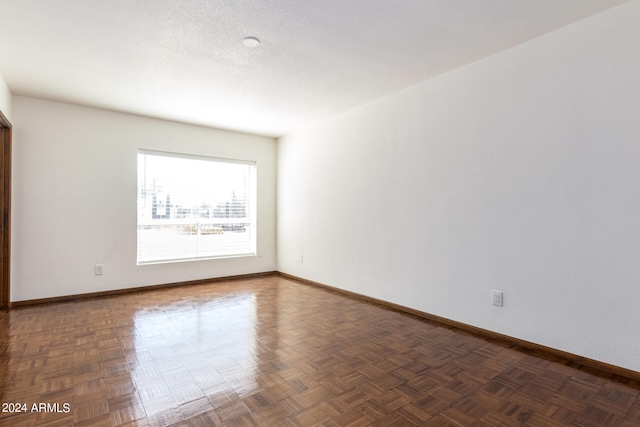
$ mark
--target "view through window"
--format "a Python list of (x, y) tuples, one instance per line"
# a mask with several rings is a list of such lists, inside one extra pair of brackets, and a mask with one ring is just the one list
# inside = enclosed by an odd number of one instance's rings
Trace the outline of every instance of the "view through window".
[(141, 150), (138, 153), (137, 238), (137, 264), (207, 258), (255, 255), (256, 239), (255, 208), (255, 163), (251, 162)]

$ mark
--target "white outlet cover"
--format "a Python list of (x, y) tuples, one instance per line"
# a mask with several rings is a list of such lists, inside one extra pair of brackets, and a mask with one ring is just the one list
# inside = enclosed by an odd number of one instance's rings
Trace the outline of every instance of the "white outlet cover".
[(492, 305), (502, 307), (503, 305), (503, 292), (501, 291), (493, 290), (492, 293)]

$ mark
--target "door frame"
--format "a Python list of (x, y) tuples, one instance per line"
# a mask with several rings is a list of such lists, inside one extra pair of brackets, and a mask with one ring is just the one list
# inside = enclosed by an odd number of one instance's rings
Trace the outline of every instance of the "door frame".
[(2, 168), (0, 175), (0, 309), (6, 309), (10, 308), (10, 263), (11, 241), (11, 177), (12, 155), (12, 125), (4, 114), (0, 110), (0, 164)]

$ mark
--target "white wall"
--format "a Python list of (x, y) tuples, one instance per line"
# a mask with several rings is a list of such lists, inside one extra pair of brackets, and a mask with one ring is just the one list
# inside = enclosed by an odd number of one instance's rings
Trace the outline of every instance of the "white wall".
[(7, 119), (12, 120), (12, 95), (2, 75), (0, 73), (0, 111), (4, 114)]
[[(11, 300), (16, 301), (208, 278), (272, 271), (276, 268), (275, 208), (276, 144), (274, 139), (181, 124), (19, 96), (15, 96), (13, 107), (13, 135), (14, 157), (12, 230), (12, 273)], [(257, 161), (258, 175), (258, 248), (263, 250), (264, 257), (248, 257), (140, 266), (136, 266), (136, 157), (138, 148)], [(94, 276), (94, 264), (104, 264), (104, 276)]]
[[(640, 76), (640, 2), (634, 1), (364, 106), (316, 126), (293, 133), (278, 140), (278, 267), (280, 271), (634, 370), (640, 371)], [(504, 290), (504, 308), (490, 305), (490, 290)], [(303, 251), (304, 263), (297, 261)]]

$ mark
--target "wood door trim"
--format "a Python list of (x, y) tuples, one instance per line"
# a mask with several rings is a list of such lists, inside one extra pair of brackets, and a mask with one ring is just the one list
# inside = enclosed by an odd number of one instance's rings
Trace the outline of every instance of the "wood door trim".
[(8, 309), (10, 306), (10, 276), (11, 228), (11, 177), (12, 155), (12, 127), (10, 122), (4, 114), (0, 110), (0, 135), (2, 167), (2, 175), (0, 178), (0, 191), (1, 195), (0, 200), (0, 243), (2, 250), (0, 257), (0, 309)]

